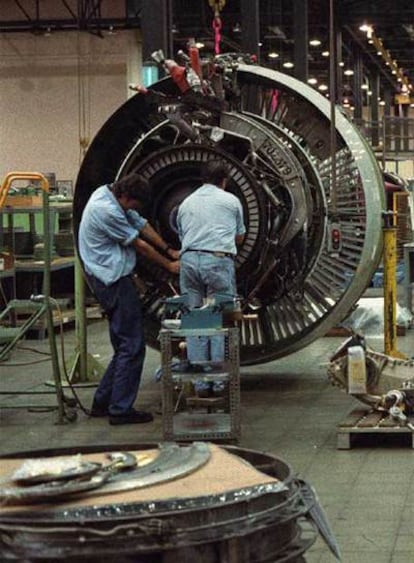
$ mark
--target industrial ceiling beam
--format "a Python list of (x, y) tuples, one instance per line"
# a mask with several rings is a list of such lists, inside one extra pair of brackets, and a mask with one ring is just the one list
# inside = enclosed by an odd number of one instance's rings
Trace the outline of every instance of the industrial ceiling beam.
[(40, 32), (49, 28), (53, 31), (62, 31), (81, 30), (98, 33), (107, 26), (122, 29), (140, 28), (141, 24), (142, 1), (138, 0), (132, 2), (124, 2), (124, 17), (102, 17), (102, 10), (106, 3), (110, 4), (108, 0), (79, 0), (73, 4), (66, 0), (60, 0), (61, 5), (70, 17), (42, 17), (41, 0), (32, 0), (31, 10), (22, 4), (21, 0), (13, 0), (18, 11), (22, 13), (25, 19), (16, 19), (10, 20), (2, 18), (0, 12), (0, 32)]
[(308, 78), (308, 0), (294, 0), (293, 8), (294, 12), (294, 71), (295, 77), (304, 82), (306, 82)]
[(241, 39), (242, 49), (243, 51), (257, 56), (257, 61), (260, 62), (260, 50), (259, 46), (260, 40), (260, 21), (259, 4), (258, 0), (241, 0), (241, 13), (242, 29), (243, 31)]
[(143, 16), (141, 19), (141, 25), (143, 40), (143, 60), (146, 61), (150, 59), (151, 54), (159, 49), (162, 50), (166, 58), (172, 58), (172, 19), (171, 0), (142, 0), (143, 12)]

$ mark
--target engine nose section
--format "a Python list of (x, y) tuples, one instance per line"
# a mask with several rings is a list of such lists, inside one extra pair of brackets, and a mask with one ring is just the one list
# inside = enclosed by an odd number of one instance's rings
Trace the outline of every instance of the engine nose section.
[[(150, 181), (153, 197), (147, 217), (172, 246), (179, 247), (175, 218), (179, 205), (200, 183), (200, 167), (207, 159), (219, 159), (225, 162), (230, 172), (229, 190), (239, 198), (243, 206), (247, 233), (236, 263), (239, 292), (246, 315), (240, 323), (242, 364), (252, 364), (273, 360), (306, 346), (344, 317), (368, 285), (381, 255), (381, 213), (384, 206), (383, 181), (374, 157), (360, 133), (340, 110), (335, 113), (335, 147), (331, 146), (330, 104), (319, 93), (289, 76), (267, 69), (222, 58), (217, 64), (221, 69), (221, 84), (206, 81), (205, 93), (188, 91), (184, 95), (170, 77), (152, 85), (146, 94), (138, 93), (115, 112), (98, 132), (83, 161), (76, 184), (74, 204), (75, 238), (84, 206), (95, 188), (135, 170)], [(147, 341), (156, 347), (163, 301), (178, 285), (177, 281), (152, 263), (140, 261), (140, 276), (148, 289), (141, 294), (146, 312)]]

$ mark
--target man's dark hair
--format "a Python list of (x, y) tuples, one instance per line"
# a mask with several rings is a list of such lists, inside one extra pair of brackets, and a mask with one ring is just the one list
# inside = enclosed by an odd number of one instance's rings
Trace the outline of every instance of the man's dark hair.
[(125, 195), (128, 199), (137, 200), (144, 205), (150, 204), (152, 197), (149, 183), (145, 178), (134, 172), (122, 177), (113, 183), (111, 189), (117, 199)]
[(201, 172), (201, 178), (203, 183), (207, 183), (219, 186), (224, 179), (228, 178), (229, 172), (227, 166), (221, 161), (211, 160), (203, 165)]

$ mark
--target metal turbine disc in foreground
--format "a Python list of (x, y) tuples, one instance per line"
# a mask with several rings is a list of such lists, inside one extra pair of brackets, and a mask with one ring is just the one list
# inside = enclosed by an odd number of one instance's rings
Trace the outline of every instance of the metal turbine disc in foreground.
[[(183, 199), (200, 185), (200, 164), (211, 158), (223, 160), (231, 172), (227, 189), (237, 195), (243, 206), (247, 233), (236, 263), (239, 292), (243, 300), (246, 317), (241, 324), (241, 361), (245, 365), (270, 361), (303, 348), (343, 319), (368, 285), (381, 255), (381, 215), (384, 205), (383, 181), (375, 159), (366, 141), (340, 110), (335, 111), (336, 145), (335, 159), (336, 191), (332, 191), (330, 104), (325, 98), (303, 83), (281, 73), (253, 65), (237, 64), (223, 56), (223, 66), (232, 79), (227, 79), (226, 102), (221, 107), (202, 96), (184, 98), (170, 77), (152, 85), (148, 94), (137, 94), (118, 109), (102, 127), (87, 152), (77, 180), (74, 204), (75, 237), (83, 209), (94, 189), (134, 170), (146, 177), (152, 185), (153, 203), (146, 216), (172, 246), (178, 247), (175, 219), (176, 210)], [(172, 295), (172, 286), (178, 287), (178, 281), (159, 268), (139, 257), (139, 272), (148, 289), (142, 296), (146, 314), (147, 342), (156, 347), (164, 298)]]

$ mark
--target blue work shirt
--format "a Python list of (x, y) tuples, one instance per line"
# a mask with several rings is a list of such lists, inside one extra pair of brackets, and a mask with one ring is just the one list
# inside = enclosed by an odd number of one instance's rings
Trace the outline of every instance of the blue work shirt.
[(236, 255), (237, 251), (235, 240), (236, 235), (243, 235), (246, 231), (243, 221), (243, 211), (241, 203), (236, 196), (212, 184), (204, 184), (185, 199), (180, 205), (177, 216), (177, 222), (178, 232), (181, 243), (181, 254), (189, 249), (198, 250), (220, 251)]
[(122, 277), (130, 274), (134, 269), (136, 262), (136, 250), (131, 244), (138, 236), (143, 227), (147, 224), (147, 220), (139, 215), (135, 210), (124, 210), (110, 189), (106, 184), (100, 187), (93, 192), (83, 212), (79, 232), (79, 251), (86, 273), (93, 275), (106, 285), (110, 285)]

